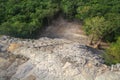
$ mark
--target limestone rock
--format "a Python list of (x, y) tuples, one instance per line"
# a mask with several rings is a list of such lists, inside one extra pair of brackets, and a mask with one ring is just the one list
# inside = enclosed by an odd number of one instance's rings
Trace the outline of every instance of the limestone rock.
[(119, 73), (115, 72), (112, 72), (108, 71), (110, 72), (105, 72), (105, 73), (95, 78), (97, 79), (94, 80), (120, 80), (120, 71)]
[[(8, 54), (8, 56), (11, 54), (15, 56), (23, 56), (18, 58), (20, 59), (20, 61), (24, 58), (21, 57), (23, 57), (29, 59), (28, 62), (26, 59), (24, 64), (24, 62), (23, 62), (16, 61), (17, 58), (14, 59), (16, 60), (12, 60), (12, 64), (8, 65), (9, 66), (4, 69), (6, 70), (2, 70), (2, 67), (0, 66), (1, 69), (0, 70), (0, 79), (13, 80), (120, 80), (120, 69), (119, 64), (115, 65), (112, 67), (108, 66), (102, 63), (104, 62), (100, 55), (100, 53), (102, 53), (103, 52), (89, 47), (84, 44), (83, 44), (76, 42), (71, 41), (64, 39), (56, 39), (58, 38), (52, 39), (44, 37), (36, 40), (27, 39), (23, 40), (9, 37), (9, 39), (7, 38), (2, 41), (2, 47), (4, 47), (4, 43), (7, 46), (9, 46), (8, 49), (11, 53)], [(1, 60), (1, 62), (8, 62), (5, 60)], [(18, 44), (22, 44), (22, 46), (20, 45)]]
[(12, 52), (16, 49), (22, 45), (15, 43), (11, 43), (8, 48), (7, 51)]

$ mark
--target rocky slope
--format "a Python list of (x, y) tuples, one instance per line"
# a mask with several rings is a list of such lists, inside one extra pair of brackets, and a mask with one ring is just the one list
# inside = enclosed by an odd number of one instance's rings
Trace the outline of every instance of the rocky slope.
[(5, 36), (4, 36), (0, 38), (0, 80), (120, 80), (120, 66), (119, 64), (111, 66), (108, 66), (102, 63), (104, 62), (100, 55), (102, 52), (100, 51), (89, 47), (84, 44), (77, 42), (64, 39), (57, 39), (59, 38), (52, 39), (44, 37), (36, 40), (32, 39), (23, 39), (13, 38)]

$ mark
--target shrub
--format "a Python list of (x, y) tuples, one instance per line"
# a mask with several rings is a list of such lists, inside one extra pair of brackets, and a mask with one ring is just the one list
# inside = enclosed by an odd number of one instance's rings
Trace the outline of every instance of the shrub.
[(44, 26), (44, 23), (48, 24), (46, 23), (48, 22), (43, 20), (46, 18), (48, 19), (54, 16), (57, 12), (59, 10), (58, 5), (58, 3), (56, 1), (52, 0), (0, 0), (0, 34), (4, 34), (13, 36), (18, 37), (23, 37), (25, 38), (32, 37), (32, 35), (35, 35), (33, 34), (37, 32), (35, 31), (39, 31), (37, 30)]
[(105, 54), (103, 56), (105, 60), (105, 63), (109, 65), (113, 64), (120, 63), (120, 36), (116, 42), (111, 44), (111, 46), (107, 49)]
[(84, 23), (84, 27), (83, 27), (87, 35), (90, 36), (91, 40), (90, 38), (90, 43), (88, 44), (93, 44), (94, 41), (93, 40), (97, 41), (96, 42), (95, 47), (98, 48), (100, 44), (103, 39), (108, 33), (109, 31), (110, 33), (110, 29), (112, 32), (113, 28), (114, 27), (110, 27), (110, 22), (105, 20), (104, 17), (97, 17), (99, 16), (96, 17), (85, 19)]

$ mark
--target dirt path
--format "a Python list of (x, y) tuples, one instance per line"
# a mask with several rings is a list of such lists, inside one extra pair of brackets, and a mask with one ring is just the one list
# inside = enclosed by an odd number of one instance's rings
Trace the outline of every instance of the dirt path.
[(51, 25), (49, 26), (44, 30), (43, 31), (41, 35), (39, 36), (42, 37), (57, 38), (62, 38), (70, 40), (79, 42), (85, 44), (87, 44), (88, 41), (87, 36), (84, 35), (84, 33), (81, 28), (81, 24), (77, 22), (74, 21), (70, 22), (66, 20), (61, 17), (57, 19), (58, 20), (53, 21)]

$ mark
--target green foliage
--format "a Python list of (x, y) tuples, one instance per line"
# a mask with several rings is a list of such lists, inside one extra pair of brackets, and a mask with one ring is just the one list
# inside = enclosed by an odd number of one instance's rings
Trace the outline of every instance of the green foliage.
[(58, 3), (54, 0), (33, 0), (35, 1), (31, 0), (0, 0), (0, 13), (1, 11), (0, 16), (0, 34), (5, 34), (14, 36), (19, 37), (29, 37), (33, 36), (34, 33), (43, 26), (46, 24), (43, 24), (48, 22), (44, 22), (45, 17), (46, 18), (49, 19), (49, 18), (54, 16), (59, 10), (59, 8)]
[(90, 10), (91, 7), (89, 6), (81, 6), (77, 8), (77, 15), (76, 13), (75, 17), (82, 20), (88, 17)]
[(105, 60), (105, 63), (109, 65), (113, 64), (120, 63), (120, 37), (119, 37), (116, 43), (111, 44), (110, 48), (107, 49), (106, 52), (103, 56)]
[[(102, 30), (105, 30), (105, 32), (104, 36), (105, 36), (104, 40), (108, 41), (112, 41), (116, 40), (117, 37), (120, 36), (120, 4), (119, 6), (120, 2), (119, 0), (112, 1), (112, 0), (111, 1), (107, 0), (99, 0), (101, 1), (97, 0), (88, 1), (84, 1), (80, 0), (84, 3), (78, 2), (78, 4), (79, 4), (77, 8), (76, 9), (77, 13), (75, 15), (76, 18), (85, 21), (83, 20), (89, 19), (93, 19), (95, 17), (101, 17), (101, 16), (106, 20), (103, 20), (107, 23), (104, 24), (105, 28), (104, 27), (100, 27), (104, 29)], [(98, 21), (96, 20), (93, 25), (96, 23), (97, 25), (98, 23)], [(85, 28), (85, 32), (88, 33), (88, 32)], [(100, 25), (99, 23), (98, 27)], [(98, 35), (100, 34), (95, 34)], [(103, 31), (102, 33), (104, 33)], [(111, 36), (112, 34), (112, 38)], [(106, 28), (108, 29), (105, 29)], [(101, 29), (100, 30), (101, 32)]]
[(77, 0), (76, 1), (72, 0), (61, 0), (61, 5), (60, 6), (63, 13), (65, 17), (67, 17), (69, 19), (73, 19), (74, 18), (76, 13), (76, 9), (77, 5), (76, 6)]
[[(69, 19), (74, 19), (76, 18), (83, 21), (87, 19), (92, 19), (96, 17), (103, 17), (105, 22), (104, 25), (107, 26), (107, 22), (109, 26), (108, 30), (105, 30), (105, 27), (103, 30), (107, 31), (105, 35), (106, 35), (106, 38), (103, 39), (114, 41), (120, 34), (120, 1), (118, 0), (0, 0), (0, 33), (2, 34), (6, 34), (19, 37), (24, 36), (24, 38), (27, 34), (27, 38), (29, 36), (31, 36), (39, 29), (50, 22), (53, 18), (53, 16), (57, 14), (57, 12), (62, 12), (63, 16), (64, 16)], [(97, 23), (101, 23), (102, 22), (98, 22), (96, 19)], [(97, 35), (104, 33), (104, 32), (100, 33)], [(112, 39), (111, 36), (108, 35), (112, 35)], [(97, 25), (99, 26), (101, 24)], [(103, 28), (103, 27), (104, 26), (100, 27)], [(114, 26), (114, 30), (113, 28)], [(15, 33), (17, 34), (14, 34)]]
[(105, 40), (111, 41), (115, 41), (118, 37), (119, 35), (120, 37), (120, 14), (116, 13), (107, 13), (105, 16), (108, 21), (109, 21), (111, 25), (108, 27), (112, 27), (113, 28), (109, 30), (108, 36), (106, 36)]
[[(119, 6), (120, 2), (119, 0), (62, 0), (61, 2), (61, 6), (60, 6), (63, 13), (64, 13), (64, 17), (65, 16), (69, 19), (76, 18), (85, 22), (84, 20), (89, 19), (93, 19), (95, 17), (102, 17), (106, 20), (103, 21), (105, 21), (104, 26), (103, 26), (99, 28), (103, 28), (103, 29), (102, 33), (95, 34), (97, 35), (95, 36), (99, 35), (98, 36), (101, 34), (104, 34), (105, 37), (104, 38), (105, 41), (115, 41), (118, 36), (120, 36), (120, 4)], [(88, 32), (85, 28), (85, 32), (88, 33)], [(98, 22), (96, 19), (97, 23), (97, 24), (101, 22)], [(97, 26), (98, 28), (100, 24)], [(84, 25), (83, 23), (84, 27), (86, 24)], [(95, 24), (94, 28), (96, 26)], [(105, 29), (104, 27), (105, 25)], [(112, 34), (112, 38), (111, 36)], [(101, 32), (101, 29), (100, 30)]]
[(108, 24), (109, 26), (108, 22), (105, 21), (104, 17), (92, 17), (94, 18), (89, 18), (85, 20), (84, 27), (83, 27), (88, 35), (94, 35), (95, 38), (98, 38), (103, 37), (108, 29)]

